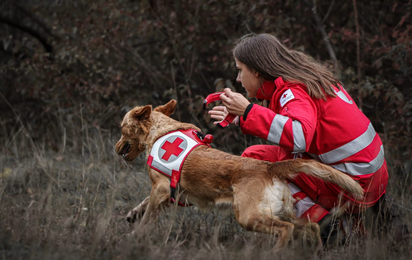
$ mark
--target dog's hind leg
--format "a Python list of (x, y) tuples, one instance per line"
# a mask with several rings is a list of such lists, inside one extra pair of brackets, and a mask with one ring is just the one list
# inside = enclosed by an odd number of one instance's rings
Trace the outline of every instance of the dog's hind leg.
[[(238, 207), (235, 211), (237, 220), (241, 226), (247, 230), (276, 235), (279, 236), (275, 245), (275, 249), (281, 248), (287, 245), (293, 234), (294, 226), (292, 223), (280, 220), (276, 217), (273, 217), (259, 213), (258, 209), (248, 210), (243, 210)], [(249, 207), (250, 205), (246, 206)]]
[[(242, 185), (242, 189), (234, 187), (235, 192), (233, 206), (236, 218), (240, 225), (247, 230), (276, 235), (278, 236), (278, 238), (274, 248), (277, 249), (284, 247), (292, 237), (294, 226), (291, 222), (281, 220), (276, 216), (276, 212), (271, 212), (261, 208), (263, 196), (262, 192), (258, 192), (258, 190), (262, 191), (265, 189), (254, 189), (253, 192), (244, 188), (249, 185)], [(258, 185), (263, 183), (257, 183), (255, 187), (259, 187)]]
[(291, 222), (293, 222), (295, 226), (294, 233), (294, 238), (300, 240), (304, 242), (303, 246), (309, 246), (309, 247), (314, 249), (314, 251), (315, 255), (319, 255), (323, 248), (323, 244), (320, 233), (320, 228), (318, 224), (313, 222), (308, 222), (308, 220), (304, 219), (296, 219)]

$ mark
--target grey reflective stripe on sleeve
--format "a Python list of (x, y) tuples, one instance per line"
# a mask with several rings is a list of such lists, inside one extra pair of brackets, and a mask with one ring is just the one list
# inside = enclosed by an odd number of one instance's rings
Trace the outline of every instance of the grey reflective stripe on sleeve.
[(311, 198), (307, 197), (299, 201), (295, 204), (296, 212), (296, 217), (299, 218), (309, 209), (316, 204), (314, 202)]
[(342, 160), (355, 154), (368, 146), (372, 142), (376, 135), (376, 133), (371, 123), (370, 123), (366, 131), (361, 135), (357, 138), (350, 142), (342, 146), (323, 154), (319, 155), (321, 161), (327, 164), (331, 164)]
[(267, 140), (272, 142), (276, 144), (279, 144), (283, 129), (286, 123), (289, 118), (285, 116), (278, 114), (276, 114), (271, 124), (268, 135)]
[(292, 121), (293, 134), (294, 142), (294, 147), (293, 151), (294, 153), (305, 152), (306, 150), (306, 143), (301, 123), (298, 121)]
[(336, 92), (335, 90), (335, 92), (339, 98), (340, 98), (344, 101), (349, 104), (353, 104), (353, 101), (348, 99), (345, 94), (341, 91)]
[(370, 174), (375, 172), (380, 169), (384, 162), (384, 153), (383, 144), (380, 148), (380, 152), (379, 153), (371, 162), (367, 163), (345, 163), (334, 165), (330, 165), (334, 168), (341, 171), (353, 176), (360, 175)]

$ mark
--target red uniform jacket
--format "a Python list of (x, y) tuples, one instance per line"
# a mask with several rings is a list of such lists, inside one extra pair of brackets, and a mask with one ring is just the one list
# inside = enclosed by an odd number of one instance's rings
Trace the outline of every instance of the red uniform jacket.
[[(348, 195), (344, 195), (349, 199), (367, 207), (373, 205), (386, 191), (388, 175), (382, 142), (368, 118), (360, 111), (355, 103), (344, 89), (335, 87), (336, 98), (328, 97), (326, 101), (321, 99), (311, 98), (308, 94), (304, 85), (286, 82), (280, 77), (273, 82), (265, 82), (257, 93), (257, 98), (271, 100), (268, 108), (257, 105), (253, 105), (245, 120), (241, 117), (240, 124), (243, 133), (263, 138), (274, 143), (290, 153), (304, 153), (349, 175), (358, 182), (365, 189), (365, 197), (363, 201), (356, 201)], [(332, 188), (341, 191), (338, 186), (330, 184)]]

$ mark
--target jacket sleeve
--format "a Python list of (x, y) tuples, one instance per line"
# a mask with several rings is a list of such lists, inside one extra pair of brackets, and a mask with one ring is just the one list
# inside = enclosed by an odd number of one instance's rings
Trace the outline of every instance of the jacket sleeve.
[(273, 107), (279, 107), (280, 113), (275, 113), (273, 110), (254, 104), (248, 113), (246, 120), (242, 117), (240, 121), (240, 125), (243, 133), (263, 138), (276, 144), (288, 151), (295, 153), (300, 153), (308, 151), (315, 132), (317, 121), (317, 116), (318, 112), (315, 104), (305, 90), (299, 87), (292, 87), (284, 90), (282, 94), (289, 90), (293, 94), (293, 98), (288, 100), (282, 105), (285, 100), (273, 99), (270, 102), (277, 102)]

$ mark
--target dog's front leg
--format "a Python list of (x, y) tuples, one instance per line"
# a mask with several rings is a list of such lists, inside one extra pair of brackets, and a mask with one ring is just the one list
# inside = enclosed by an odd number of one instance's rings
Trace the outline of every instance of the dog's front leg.
[(148, 205), (149, 203), (150, 196), (148, 196), (136, 207), (133, 209), (128, 213), (126, 218), (128, 222), (133, 223), (138, 219), (141, 219), (145, 213)]
[(140, 223), (140, 226), (143, 226), (154, 221), (157, 218), (162, 207), (165, 206), (167, 207), (170, 203), (170, 188), (168, 182), (163, 183), (162, 181), (162, 183), (158, 183), (153, 185), (152, 188), (151, 193), (149, 197), (144, 200), (146, 201), (147, 199), (147, 206), (143, 216)]

